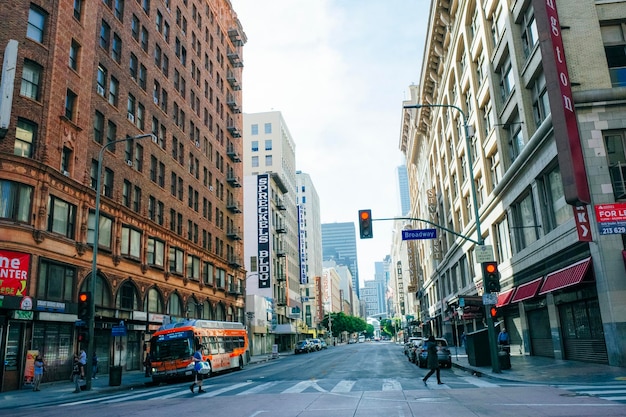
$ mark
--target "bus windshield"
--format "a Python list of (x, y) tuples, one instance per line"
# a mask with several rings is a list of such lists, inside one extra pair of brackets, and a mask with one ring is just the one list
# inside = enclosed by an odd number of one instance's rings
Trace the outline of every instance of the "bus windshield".
[(152, 338), (150, 347), (151, 353), (151, 360), (154, 361), (172, 360), (179, 359), (186, 359), (192, 356), (194, 352), (193, 347), (193, 331), (181, 331), (157, 336)]

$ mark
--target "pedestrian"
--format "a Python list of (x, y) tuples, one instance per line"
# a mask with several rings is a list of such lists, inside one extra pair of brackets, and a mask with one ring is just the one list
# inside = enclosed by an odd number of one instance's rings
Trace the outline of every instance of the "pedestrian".
[(438, 358), (437, 353), (437, 346), (436, 342), (435, 337), (431, 335), (427, 341), (427, 366), (430, 370), (427, 374), (423, 379), (424, 385), (427, 385), (427, 381), (432, 374), (436, 372), (437, 382), (440, 386), (442, 384), (440, 376), (440, 370)]
[(466, 335), (465, 331), (464, 331), (461, 336), (461, 346), (466, 346)]
[(202, 393), (207, 392), (202, 389), (204, 375), (198, 372), (202, 367), (201, 362), (204, 361), (202, 353), (202, 346), (198, 341), (196, 345), (196, 350), (193, 354), (192, 359), (194, 363), (194, 369), (193, 373), (194, 377), (194, 383), (190, 387), (191, 392), (194, 393), (194, 389), (197, 384), (198, 387), (198, 393)]
[(80, 379), (84, 379), (85, 374), (84, 373), (84, 369), (87, 363), (87, 357), (86, 353), (84, 349), (80, 349), (79, 356), (78, 360), (79, 360)]
[(44, 362), (41, 356), (37, 355), (34, 362), (34, 374), (33, 387), (33, 391), (40, 391), (39, 387), (42, 379), (43, 378), (44, 368)]
[(79, 356), (75, 354), (73, 358), (72, 373), (72, 380), (74, 383), (75, 389), (72, 393), (79, 393), (81, 392), (80, 387), (80, 379), (81, 371), (80, 360)]
[(510, 338), (506, 328), (502, 327), (497, 339), (498, 345), (499, 345), (501, 350), (508, 352), (510, 351)]
[(96, 351), (94, 351), (92, 359), (92, 379), (99, 379), (97, 378), (98, 364), (98, 358), (95, 352)]

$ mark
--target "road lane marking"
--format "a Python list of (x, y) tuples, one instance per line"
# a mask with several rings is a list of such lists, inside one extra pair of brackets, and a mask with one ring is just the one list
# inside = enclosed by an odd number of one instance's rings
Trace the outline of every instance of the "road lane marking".
[(330, 392), (337, 393), (345, 393), (350, 392), (356, 381), (352, 380), (343, 380), (338, 383), (333, 388)]

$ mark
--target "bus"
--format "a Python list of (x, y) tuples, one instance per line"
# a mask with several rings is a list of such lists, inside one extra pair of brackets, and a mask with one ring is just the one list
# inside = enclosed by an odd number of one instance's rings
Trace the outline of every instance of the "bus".
[(201, 344), (203, 359), (210, 364), (210, 371), (207, 377), (213, 373), (233, 369), (242, 369), (249, 361), (249, 347), (247, 334), (244, 325), (238, 322), (227, 322), (196, 319), (164, 325), (151, 336), (149, 358), (151, 363), (152, 379), (154, 383), (189, 377), (193, 374), (194, 364), (192, 358), (197, 344)]

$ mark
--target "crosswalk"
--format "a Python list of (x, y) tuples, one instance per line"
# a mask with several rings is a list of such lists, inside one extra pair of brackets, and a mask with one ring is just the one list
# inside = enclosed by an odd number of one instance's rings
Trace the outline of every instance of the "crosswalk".
[(477, 377), (466, 377), (452, 378), (440, 386), (434, 380), (425, 387), (420, 378), (395, 378), (346, 380), (332, 379), (288, 380), (270, 381), (254, 380), (232, 383), (204, 383), (203, 388), (206, 392), (201, 394), (191, 394), (187, 384), (168, 385), (112, 394), (100, 397), (75, 400), (58, 405), (66, 407), (96, 403), (101, 404), (112, 404), (133, 401), (160, 401), (168, 399), (189, 397), (200, 398), (207, 398), (221, 396), (240, 396), (260, 394), (292, 394), (318, 392), (325, 393), (343, 393), (371, 391), (389, 392), (394, 391), (423, 390), (436, 390), (495, 387), (502, 386)]
[(626, 384), (603, 384), (599, 385), (558, 385), (557, 388), (569, 391), (581, 396), (584, 395), (597, 397), (616, 402), (626, 404)]
[[(378, 378), (350, 380), (346, 379), (275, 380), (277, 381), (249, 380), (238, 382), (217, 382), (205, 381), (203, 388), (207, 392), (200, 394), (191, 394), (187, 384), (166, 385), (130, 391), (112, 393), (108, 395), (82, 399), (75, 399), (57, 405), (61, 407), (67, 407), (91, 404), (111, 404), (136, 401), (147, 401), (154, 402), (177, 398), (208, 398), (222, 396), (240, 396), (266, 394), (332, 393), (381, 392), (421, 390), (450, 390), (476, 388), (494, 388), (508, 386), (538, 386), (533, 384), (498, 381), (472, 376), (459, 376), (445, 380), (443, 385), (438, 385), (434, 379), (425, 387), (420, 378)], [(602, 385), (557, 385), (556, 387), (568, 391), (577, 396), (589, 395), (620, 403), (626, 404), (626, 384), (604, 384)]]

